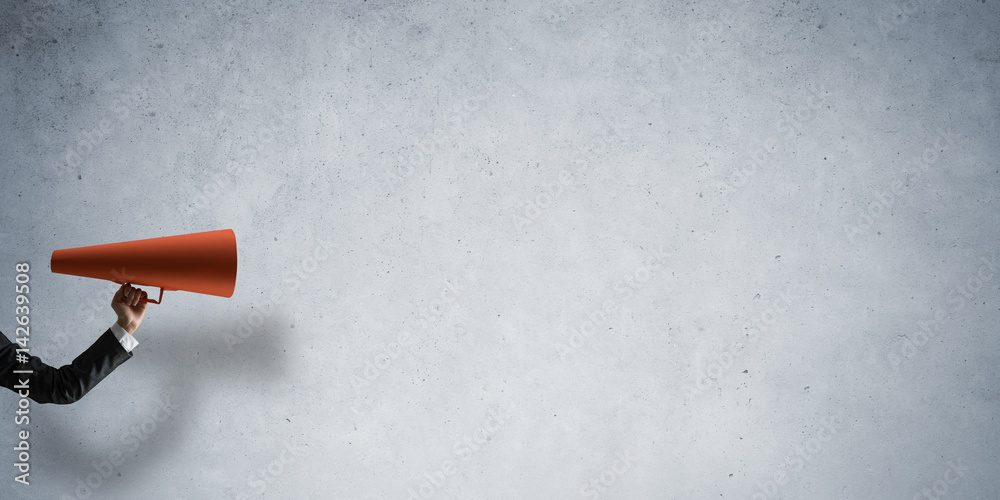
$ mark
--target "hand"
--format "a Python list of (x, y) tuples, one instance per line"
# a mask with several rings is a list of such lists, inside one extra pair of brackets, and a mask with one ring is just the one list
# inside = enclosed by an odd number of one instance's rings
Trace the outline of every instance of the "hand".
[(143, 320), (147, 305), (145, 302), (140, 302), (140, 298), (147, 298), (147, 293), (126, 283), (121, 286), (114, 296), (111, 305), (112, 309), (116, 312), (118, 319), (117, 323), (130, 334), (133, 334)]

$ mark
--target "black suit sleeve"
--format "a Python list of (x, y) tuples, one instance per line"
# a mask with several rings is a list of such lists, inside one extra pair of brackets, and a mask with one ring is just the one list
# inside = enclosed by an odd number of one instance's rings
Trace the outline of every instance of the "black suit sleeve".
[[(12, 342), (0, 331), (0, 383), (15, 392), (26, 390), (16, 388), (24, 379), (28, 381), (28, 397), (39, 403), (69, 404), (77, 401), (120, 365), (132, 357), (132, 353), (125, 350), (109, 328), (106, 332), (102, 335), (70, 364), (57, 368), (47, 365), (35, 356), (30, 356), (27, 363), (17, 363), (16, 350), (20, 345)], [(33, 370), (32, 374), (14, 374), (13, 370)]]

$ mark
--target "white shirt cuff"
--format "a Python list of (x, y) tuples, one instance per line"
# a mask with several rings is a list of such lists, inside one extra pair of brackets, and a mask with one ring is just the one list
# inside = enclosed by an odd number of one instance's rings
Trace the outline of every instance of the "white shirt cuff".
[(111, 330), (122, 346), (127, 352), (131, 352), (138, 344), (137, 340), (116, 322), (111, 326)]

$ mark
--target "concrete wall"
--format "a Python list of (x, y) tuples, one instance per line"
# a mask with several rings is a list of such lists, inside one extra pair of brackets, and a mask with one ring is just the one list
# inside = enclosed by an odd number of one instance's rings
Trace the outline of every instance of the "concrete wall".
[[(389, 1), (307, 2), (249, 0), (132, 2), (2, 1), (0, 212), (0, 325), (13, 335), (14, 263), (31, 263), (32, 351), (54, 365), (68, 363), (113, 322), (113, 283), (50, 273), (48, 257), (55, 249), (232, 228), (239, 241), (239, 279), (232, 299), (172, 291), (146, 314), (133, 357), (81, 401), (69, 406), (31, 406), (31, 425), (14, 425), (17, 395), (1, 396), (0, 498), (190, 498), (497, 499), (536, 498), (779, 499), (998, 498), (998, 258), (1000, 11), (997, 2), (794, 2)], [(14, 482), (16, 430), (30, 429), (30, 487)]]

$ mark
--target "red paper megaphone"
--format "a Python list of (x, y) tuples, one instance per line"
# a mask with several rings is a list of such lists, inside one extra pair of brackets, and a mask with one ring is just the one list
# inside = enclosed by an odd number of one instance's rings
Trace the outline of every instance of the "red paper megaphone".
[(141, 299), (145, 302), (160, 304), (164, 290), (181, 290), (231, 298), (235, 288), (237, 269), (237, 256), (235, 234), (232, 229), (213, 231), (58, 250), (52, 252), (50, 265), (52, 272), (107, 280), (122, 284), (127, 283), (161, 288), (159, 300)]

